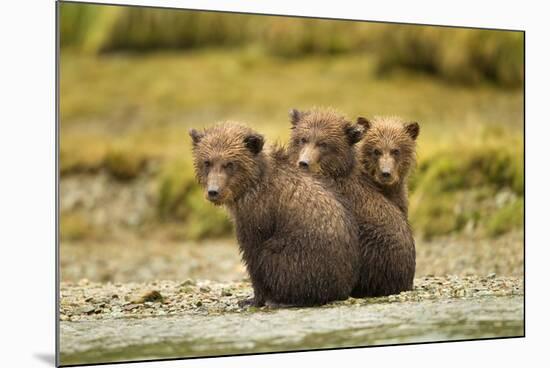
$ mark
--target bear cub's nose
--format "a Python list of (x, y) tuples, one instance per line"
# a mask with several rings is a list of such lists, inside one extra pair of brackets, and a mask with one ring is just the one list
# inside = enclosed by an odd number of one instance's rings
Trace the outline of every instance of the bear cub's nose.
[(216, 189), (209, 189), (208, 192), (208, 197), (212, 199), (216, 198), (219, 194), (219, 191)]
[(299, 164), (299, 167), (303, 169), (307, 169), (309, 167), (309, 163), (306, 161), (301, 160), (298, 164)]

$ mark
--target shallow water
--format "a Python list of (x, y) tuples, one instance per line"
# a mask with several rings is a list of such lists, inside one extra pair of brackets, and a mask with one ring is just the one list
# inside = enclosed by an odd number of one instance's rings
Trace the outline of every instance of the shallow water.
[(319, 308), (286, 309), (208, 316), (192, 315), (135, 319), (118, 319), (78, 322), (61, 322), (61, 364), (76, 364), (145, 359), (241, 354), (260, 352), (362, 346), (497, 337), (523, 336), (524, 322), (523, 296), (503, 297), (486, 297), (471, 299), (458, 299), (360, 305), (330, 306)]

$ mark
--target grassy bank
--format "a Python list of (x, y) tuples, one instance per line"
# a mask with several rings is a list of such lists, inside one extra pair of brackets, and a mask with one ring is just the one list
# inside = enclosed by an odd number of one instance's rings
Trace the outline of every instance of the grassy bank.
[(214, 47), (234, 48), (239, 47), (250, 47), (264, 53), (284, 59), (300, 58), (313, 55), (363, 54), (376, 59), (378, 73), (382, 74), (402, 69), (426, 72), (452, 82), (472, 84), (488, 81), (505, 87), (518, 87), (523, 81), (523, 34), (518, 32), (491, 31), (357, 22), (205, 12), (179, 11), (158, 9), (71, 4), (61, 4), (61, 47), (93, 55), (117, 52), (146, 52), (164, 50), (196, 50)]
[[(483, 83), (475, 87), (457, 86), (428, 75), (400, 72), (380, 78), (375, 60), (363, 55), (315, 56), (283, 61), (258, 52), (253, 47), (238, 51), (222, 49), (137, 55), (84, 56), (69, 52), (62, 53), (61, 62), (61, 167), (62, 179), (84, 173), (105, 173), (118, 183), (130, 186), (143, 176), (152, 183), (154, 214), (148, 224), (152, 228), (168, 225), (178, 229), (176, 236), (187, 239), (199, 239), (230, 235), (231, 227), (223, 211), (208, 204), (196, 186), (191, 165), (190, 146), (187, 130), (191, 127), (199, 128), (224, 119), (240, 120), (261, 131), (271, 141), (287, 142), (289, 132), (288, 111), (291, 107), (306, 108), (314, 105), (335, 106), (350, 117), (392, 114), (420, 122), (421, 128), (418, 150), (418, 166), (411, 180), (411, 221), (416, 233), (428, 237), (464, 231), (494, 236), (523, 226), (523, 99), (521, 90), (505, 90)], [(62, 235), (67, 239), (81, 239), (100, 233), (84, 211), (62, 212)]]

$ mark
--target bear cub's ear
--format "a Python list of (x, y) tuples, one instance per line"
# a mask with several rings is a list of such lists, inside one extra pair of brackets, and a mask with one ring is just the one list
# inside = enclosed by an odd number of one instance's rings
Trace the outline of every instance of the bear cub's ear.
[(362, 117), (358, 117), (356, 121), (357, 124), (362, 128), (363, 132), (366, 132), (371, 126), (372, 125), (370, 121), (366, 118)]
[(363, 136), (364, 131), (363, 130), (361, 126), (357, 124), (353, 125), (348, 125), (345, 129), (345, 133), (348, 139), (349, 145), (353, 145), (360, 141)]
[(418, 137), (420, 128), (419, 129), (419, 124), (416, 122), (409, 122), (411, 123), (406, 123), (404, 126), (405, 130), (410, 137), (414, 140)]
[(244, 142), (245, 146), (255, 155), (262, 151), (264, 143), (264, 139), (261, 135), (257, 134), (252, 134), (245, 137)]
[(204, 136), (204, 133), (200, 133), (196, 130), (194, 129), (190, 129), (189, 132), (189, 134), (192, 139), (193, 145), (197, 145)]
[(300, 111), (296, 109), (291, 109), (289, 112), (289, 116), (291, 124), (295, 126), (296, 125), (297, 125), (300, 120), (305, 116), (305, 113)]

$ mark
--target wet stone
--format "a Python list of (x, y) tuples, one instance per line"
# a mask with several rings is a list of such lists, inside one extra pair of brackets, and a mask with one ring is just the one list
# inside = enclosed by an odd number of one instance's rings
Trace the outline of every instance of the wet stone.
[(83, 307), (78, 309), (78, 313), (81, 314), (89, 314), (94, 312), (95, 308), (94, 306), (85, 306)]
[(221, 296), (232, 296), (232, 295), (231, 291), (224, 289), (223, 289), (221, 293)]

